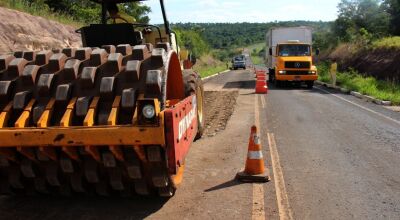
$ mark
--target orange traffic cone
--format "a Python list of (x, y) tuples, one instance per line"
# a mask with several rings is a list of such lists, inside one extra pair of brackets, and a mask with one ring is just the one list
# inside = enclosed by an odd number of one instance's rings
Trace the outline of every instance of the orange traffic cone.
[(256, 76), (257, 80), (266, 80), (266, 74), (257, 74)]
[(256, 126), (252, 126), (251, 131), (246, 162), (244, 171), (237, 173), (236, 178), (243, 182), (265, 182), (269, 181), (269, 176), (265, 174), (265, 170), (263, 156), (260, 142), (259, 138), (257, 134), (257, 130)]
[(256, 74), (258, 75), (259, 74), (266, 74), (266, 71), (262, 70), (256, 70)]
[(255, 93), (258, 94), (264, 94), (268, 93), (268, 87), (266, 83), (266, 79), (262, 80), (257, 80), (256, 83)]

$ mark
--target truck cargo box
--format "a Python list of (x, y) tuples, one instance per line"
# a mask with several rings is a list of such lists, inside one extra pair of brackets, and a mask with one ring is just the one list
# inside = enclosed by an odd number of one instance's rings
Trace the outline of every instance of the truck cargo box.
[[(280, 43), (282, 43), (290, 41), (298, 41), (302, 43), (308, 44), (312, 44), (312, 28), (310, 27), (302, 26), (300, 27), (282, 27), (272, 28), (267, 32), (266, 37), (266, 43), (267, 47), (266, 54), (266, 64), (268, 68), (273, 68), (273, 63), (275, 63), (274, 58), (276, 51), (276, 45)], [(272, 57), (269, 53), (269, 49), (272, 49)]]

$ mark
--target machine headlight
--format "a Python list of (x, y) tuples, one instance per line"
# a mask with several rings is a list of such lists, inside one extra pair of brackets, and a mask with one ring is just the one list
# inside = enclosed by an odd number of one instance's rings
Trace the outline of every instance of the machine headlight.
[(279, 74), (286, 74), (286, 71), (285, 70), (281, 70), (280, 69)]
[(309, 71), (309, 74), (316, 74), (316, 71)]
[(143, 116), (147, 119), (152, 119), (155, 115), (155, 107), (153, 105), (147, 104), (149, 105), (145, 105), (142, 110), (142, 112)]

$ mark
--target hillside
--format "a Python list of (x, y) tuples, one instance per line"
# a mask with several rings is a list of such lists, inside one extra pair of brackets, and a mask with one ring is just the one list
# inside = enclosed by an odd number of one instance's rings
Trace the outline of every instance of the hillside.
[(392, 82), (400, 83), (400, 48), (391, 47), (393, 48), (381, 47), (372, 48), (364, 47), (358, 47), (358, 45), (347, 43), (339, 46), (335, 49), (329, 54), (329, 58), (334, 58), (338, 61), (340, 70), (345, 71), (350, 69), (354, 69), (361, 73), (362, 75), (367, 76), (372, 76), (378, 79), (387, 81)]
[[(244, 47), (265, 41), (265, 35), (268, 29), (272, 27), (282, 27), (305, 26), (309, 26), (314, 28), (314, 33), (320, 33), (329, 31), (331, 26), (331, 22), (325, 22), (319, 21), (315, 22), (311, 21), (278, 21), (280, 22), (258, 23), (177, 23), (172, 25), (173, 28), (178, 28), (186, 30), (194, 30), (200, 33), (208, 44), (214, 49), (222, 49)], [(323, 36), (314, 34), (315, 41), (317, 44), (321, 41), (318, 38)]]
[(80, 38), (79, 34), (75, 33), (75, 28), (71, 26), (65, 25), (39, 17), (30, 15), (29, 14), (1, 7), (0, 8), (0, 54), (4, 54), (20, 50), (36, 50), (69, 47), (80, 47)]

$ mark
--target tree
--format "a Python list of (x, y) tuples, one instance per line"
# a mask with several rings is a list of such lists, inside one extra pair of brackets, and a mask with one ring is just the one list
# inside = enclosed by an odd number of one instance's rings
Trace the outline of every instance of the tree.
[(46, 3), (52, 10), (57, 11), (61, 11), (67, 9), (67, 11), (70, 7), (71, 6), (70, 1), (64, 0), (45, 0), (44, 3)]
[[(389, 31), (389, 23), (390, 17), (389, 13), (385, 10), (386, 8), (382, 1), (378, 0), (342, 0), (338, 5), (338, 18), (335, 20), (333, 30), (338, 35), (341, 40), (346, 41), (351, 41), (356, 39), (362, 33), (373, 33), (370, 36), (375, 38), (383, 36), (388, 35)], [(361, 28), (363, 31), (359, 32)]]
[(178, 36), (179, 44), (179, 45), (185, 48), (190, 51), (191, 51), (194, 56), (199, 57), (209, 52), (209, 46), (204, 40), (198, 32), (190, 29), (189, 30), (185, 30), (181, 29), (177, 28), (179, 29), (174, 29)]
[(138, 2), (132, 2), (130, 3), (126, 3), (122, 4), (120, 8), (126, 13), (131, 16), (134, 17), (137, 22), (142, 23), (149, 23), (150, 19), (148, 15), (151, 11), (151, 8)]
[(389, 24), (390, 16), (385, 10), (384, 6), (381, 1), (377, 0), (359, 0), (358, 5), (356, 13), (355, 22), (359, 29), (363, 28), (370, 33), (374, 33), (375, 36), (378, 37), (387, 35), (389, 31)]
[[(93, 2), (89, 0), (36, 0), (38, 1), (42, 1), (46, 4), (54, 11), (55, 11), (71, 15), (75, 20), (84, 22), (85, 23), (98, 23), (100, 20), (100, 15), (101, 11), (100, 9), (100, 5)], [(133, 17), (134, 17), (137, 22), (142, 23), (148, 23), (150, 19), (147, 14), (152, 11), (149, 7), (138, 2), (132, 2), (130, 3), (124, 3), (119, 5), (120, 10)], [(30, 0), (28, 1), (34, 1)]]
[(400, 35), (400, 0), (386, 0), (384, 3), (386, 10), (390, 15), (390, 33), (394, 35)]

